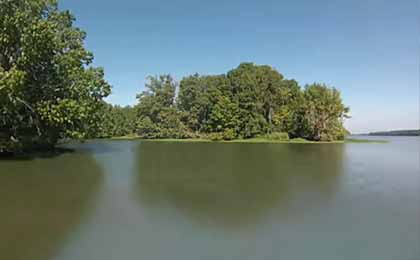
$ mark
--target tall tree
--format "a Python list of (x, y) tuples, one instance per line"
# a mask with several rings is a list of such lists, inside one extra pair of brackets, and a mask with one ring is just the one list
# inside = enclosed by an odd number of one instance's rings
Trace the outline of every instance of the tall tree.
[(316, 84), (307, 85), (303, 93), (303, 102), (301, 108), (301, 120), (299, 124), (301, 128), (301, 136), (311, 140), (322, 141), (328, 141), (344, 139), (346, 132), (343, 126), (343, 120), (348, 117), (349, 108), (343, 104), (340, 93), (337, 89), (329, 87), (323, 84)]
[(177, 84), (170, 75), (163, 75), (156, 77), (148, 77), (149, 81), (146, 85), (146, 90), (137, 96), (139, 102), (137, 106), (138, 123), (138, 129), (137, 129), (139, 136), (147, 138), (184, 138), (187, 134), (187, 129), (181, 120), (182, 114), (176, 107), (175, 101)]
[(190, 127), (193, 132), (204, 132), (209, 131), (207, 127), (209, 122), (212, 109), (222, 96), (231, 97), (230, 87), (229, 82), (225, 75), (203, 76), (196, 74), (195, 75), (183, 78), (180, 83), (180, 87), (177, 102), (178, 100), (178, 108), (185, 113), (186, 117), (184, 121), (188, 127)]
[(67, 11), (59, 11), (56, 0), (2, 0), (0, 4), (0, 151), (10, 151), (36, 146), (45, 146), (50, 147), (56, 144), (59, 139), (68, 138), (85, 138), (97, 123), (95, 112), (100, 106), (102, 99), (110, 93), (110, 87), (104, 79), (103, 69), (89, 67), (93, 59), (93, 55), (84, 48), (85, 33), (73, 25), (75, 18)]
[(178, 97), (178, 106), (180, 110), (186, 112), (186, 116), (185, 121), (186, 125), (196, 132), (200, 131), (203, 124), (208, 118), (210, 102), (208, 94), (208, 86), (202, 76), (195, 74), (196, 75), (189, 76), (182, 79), (180, 83), (180, 87)]
[(273, 116), (275, 111), (279, 105), (279, 95), (282, 94), (281, 89), (283, 85), (283, 76), (277, 71), (271, 67), (266, 65), (260, 66), (250, 63), (241, 63), (239, 67), (229, 72), (228, 75), (234, 96), (239, 105), (242, 116), (241, 120), (243, 124), (242, 129), (242, 135), (245, 137), (251, 137), (257, 134), (265, 131), (270, 132), (273, 128)]
[(216, 133), (220, 133), (222, 134), (221, 138), (226, 139), (233, 139), (237, 137), (239, 132), (240, 120), (239, 108), (237, 103), (232, 101), (229, 97), (225, 96), (219, 96), (217, 101), (214, 106), (210, 114), (209, 119), (206, 125), (207, 132)]
[(275, 132), (283, 132), (287, 133), (291, 136), (297, 136), (298, 123), (299, 115), (298, 110), (303, 101), (302, 100), (302, 93), (300, 88), (298, 84), (295, 80), (289, 80), (283, 79), (281, 86), (274, 99), (274, 110), (271, 129)]

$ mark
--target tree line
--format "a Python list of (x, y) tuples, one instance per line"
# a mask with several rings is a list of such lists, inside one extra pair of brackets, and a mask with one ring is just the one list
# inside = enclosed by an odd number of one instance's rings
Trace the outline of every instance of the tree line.
[(376, 136), (420, 136), (420, 129), (416, 130), (398, 130), (388, 131), (372, 132), (367, 135)]
[[(344, 139), (347, 133), (343, 125), (343, 121), (347, 116), (349, 109), (343, 104), (339, 91), (322, 84), (312, 84), (301, 88), (295, 80), (286, 79), (278, 71), (267, 65), (256, 65), (252, 63), (242, 63), (236, 68), (222, 75), (200, 75), (196, 74), (185, 77), (178, 83), (169, 75), (162, 75), (148, 78), (145, 91), (137, 95), (138, 103), (133, 107), (112, 107), (115, 111), (106, 114), (112, 114), (113, 120), (124, 122), (117, 125), (104, 121), (110, 131), (105, 137), (115, 136), (115, 127), (120, 128), (120, 134), (131, 134), (147, 139), (178, 138), (205, 138), (215, 140), (229, 140), (241, 138), (270, 137), (284, 136), (294, 138), (303, 138), (316, 141), (331, 141)], [(108, 104), (105, 109), (110, 109)]]
[(312, 84), (301, 88), (295, 80), (286, 79), (271, 66), (245, 63), (222, 75), (193, 75), (185, 77), (179, 82), (169, 75), (149, 77), (144, 91), (137, 95), (138, 103), (132, 107), (121, 107), (108, 104), (103, 100), (111, 93), (111, 86), (105, 81), (103, 68), (92, 67), (93, 54), (84, 48), (85, 32), (74, 26), (75, 17), (69, 12), (58, 10), (57, 0), (1, 0), (0, 5), (0, 151), (13, 151), (31, 148), (50, 148), (62, 140), (134, 135), (143, 138), (206, 138), (214, 140), (227, 140), (263, 136), (276, 138), (297, 137), (319, 141), (342, 140), (346, 133), (342, 123), (349, 110), (343, 103), (339, 91), (322, 84)]
[(209, 75), (203, 76), (197, 74), (185, 77), (178, 83), (169, 75), (163, 75), (149, 78), (145, 91), (137, 95), (138, 104), (132, 108), (136, 122), (133, 133), (142, 138), (206, 138), (216, 140), (229, 140), (241, 138), (250, 138), (262, 136), (269, 137), (284, 133), (293, 138), (298, 137), (316, 141), (331, 141), (344, 139), (346, 131), (342, 124), (349, 110), (343, 103), (338, 90), (317, 83), (306, 86), (302, 89), (295, 80), (286, 79), (277, 71), (271, 67), (265, 65), (261, 66), (250, 63), (242, 63), (236, 68), (222, 75)]

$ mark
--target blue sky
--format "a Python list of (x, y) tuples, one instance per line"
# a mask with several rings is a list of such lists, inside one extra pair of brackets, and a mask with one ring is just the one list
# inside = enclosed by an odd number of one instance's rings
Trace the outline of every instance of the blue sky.
[(345, 125), (353, 132), (409, 128), (419, 128), (419, 4), (417, 0), (394, 1), (390, 0), (296, 0), (292, 1), (266, 0), (205, 0), (121, 0), (115, 1), (93, 0), (60, 0), (60, 9), (70, 9), (77, 19), (77, 25), (89, 34), (85, 44), (95, 55), (95, 65), (105, 68), (107, 80), (113, 85), (113, 94), (108, 99), (111, 103), (124, 105), (136, 103), (135, 95), (143, 90), (146, 76), (170, 73), (179, 81), (183, 76), (197, 72), (201, 74), (220, 74), (232, 69), (242, 62), (254, 62), (258, 64), (268, 64), (276, 68), (287, 78), (294, 78), (302, 85), (320, 81), (340, 89), (345, 103), (350, 106), (352, 118)]

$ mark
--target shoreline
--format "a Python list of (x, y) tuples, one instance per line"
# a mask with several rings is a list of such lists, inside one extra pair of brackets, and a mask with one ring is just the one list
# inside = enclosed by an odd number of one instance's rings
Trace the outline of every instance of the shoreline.
[[(120, 137), (116, 137), (95, 139), (89, 139), (82, 142), (92, 142), (96, 140), (115, 141), (136, 141), (162, 143), (202, 143), (225, 144), (327, 144), (361, 144), (365, 143), (378, 144), (384, 144), (389, 143), (389, 141), (383, 140), (378, 140), (358, 139), (350, 138), (340, 141), (311, 141), (299, 138), (298, 139), (284, 140), (272, 140), (265, 138), (259, 138), (243, 139), (214, 141), (209, 139), (198, 138), (182, 139), (145, 139), (135, 136), (124, 136)], [(64, 145), (76, 142), (78, 141), (72, 140), (58, 145), (50, 150), (39, 150), (35, 149), (30, 151), (24, 151), (17, 153), (0, 153), (0, 160), (21, 159), (45, 158), (58, 156), (64, 153), (69, 153), (73, 152), (73, 148), (69, 148)]]
[(377, 140), (361, 139), (349, 138), (344, 140), (336, 141), (312, 141), (299, 138), (300, 139), (280, 140), (272, 140), (265, 138), (255, 138), (245, 139), (225, 140), (215, 141), (208, 139), (199, 138), (177, 139), (170, 138), (164, 139), (146, 139), (134, 136), (121, 136), (123, 137), (118, 137), (104, 138), (104, 140), (116, 140), (114, 141), (123, 140), (139, 140), (149, 142), (156, 142), (179, 143), (234, 143), (257, 144), (334, 144), (357, 143), (375, 143), (380, 144), (389, 143), (389, 141), (383, 140)]

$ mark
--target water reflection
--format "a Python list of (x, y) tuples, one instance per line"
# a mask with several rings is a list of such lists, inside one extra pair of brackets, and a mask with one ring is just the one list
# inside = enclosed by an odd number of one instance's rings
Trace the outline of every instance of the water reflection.
[(13, 161), (14, 160), (0, 161), (0, 258), (11, 260), (51, 260), (65, 242), (66, 238), (77, 226), (88, 212), (90, 200), (103, 180), (102, 171), (90, 154), (73, 152), (50, 158)]
[(137, 195), (143, 207), (156, 208), (171, 207), (201, 224), (221, 226), (223, 228), (235, 228), (248, 226), (254, 224), (275, 213), (283, 216), (296, 217), (296, 214), (305, 214), (305, 210), (320, 203), (324, 204), (334, 197), (335, 192), (339, 186), (339, 178), (342, 171), (344, 145), (292, 145), (234, 144), (216, 144), (160, 143), (146, 142), (138, 145), (136, 152)]

